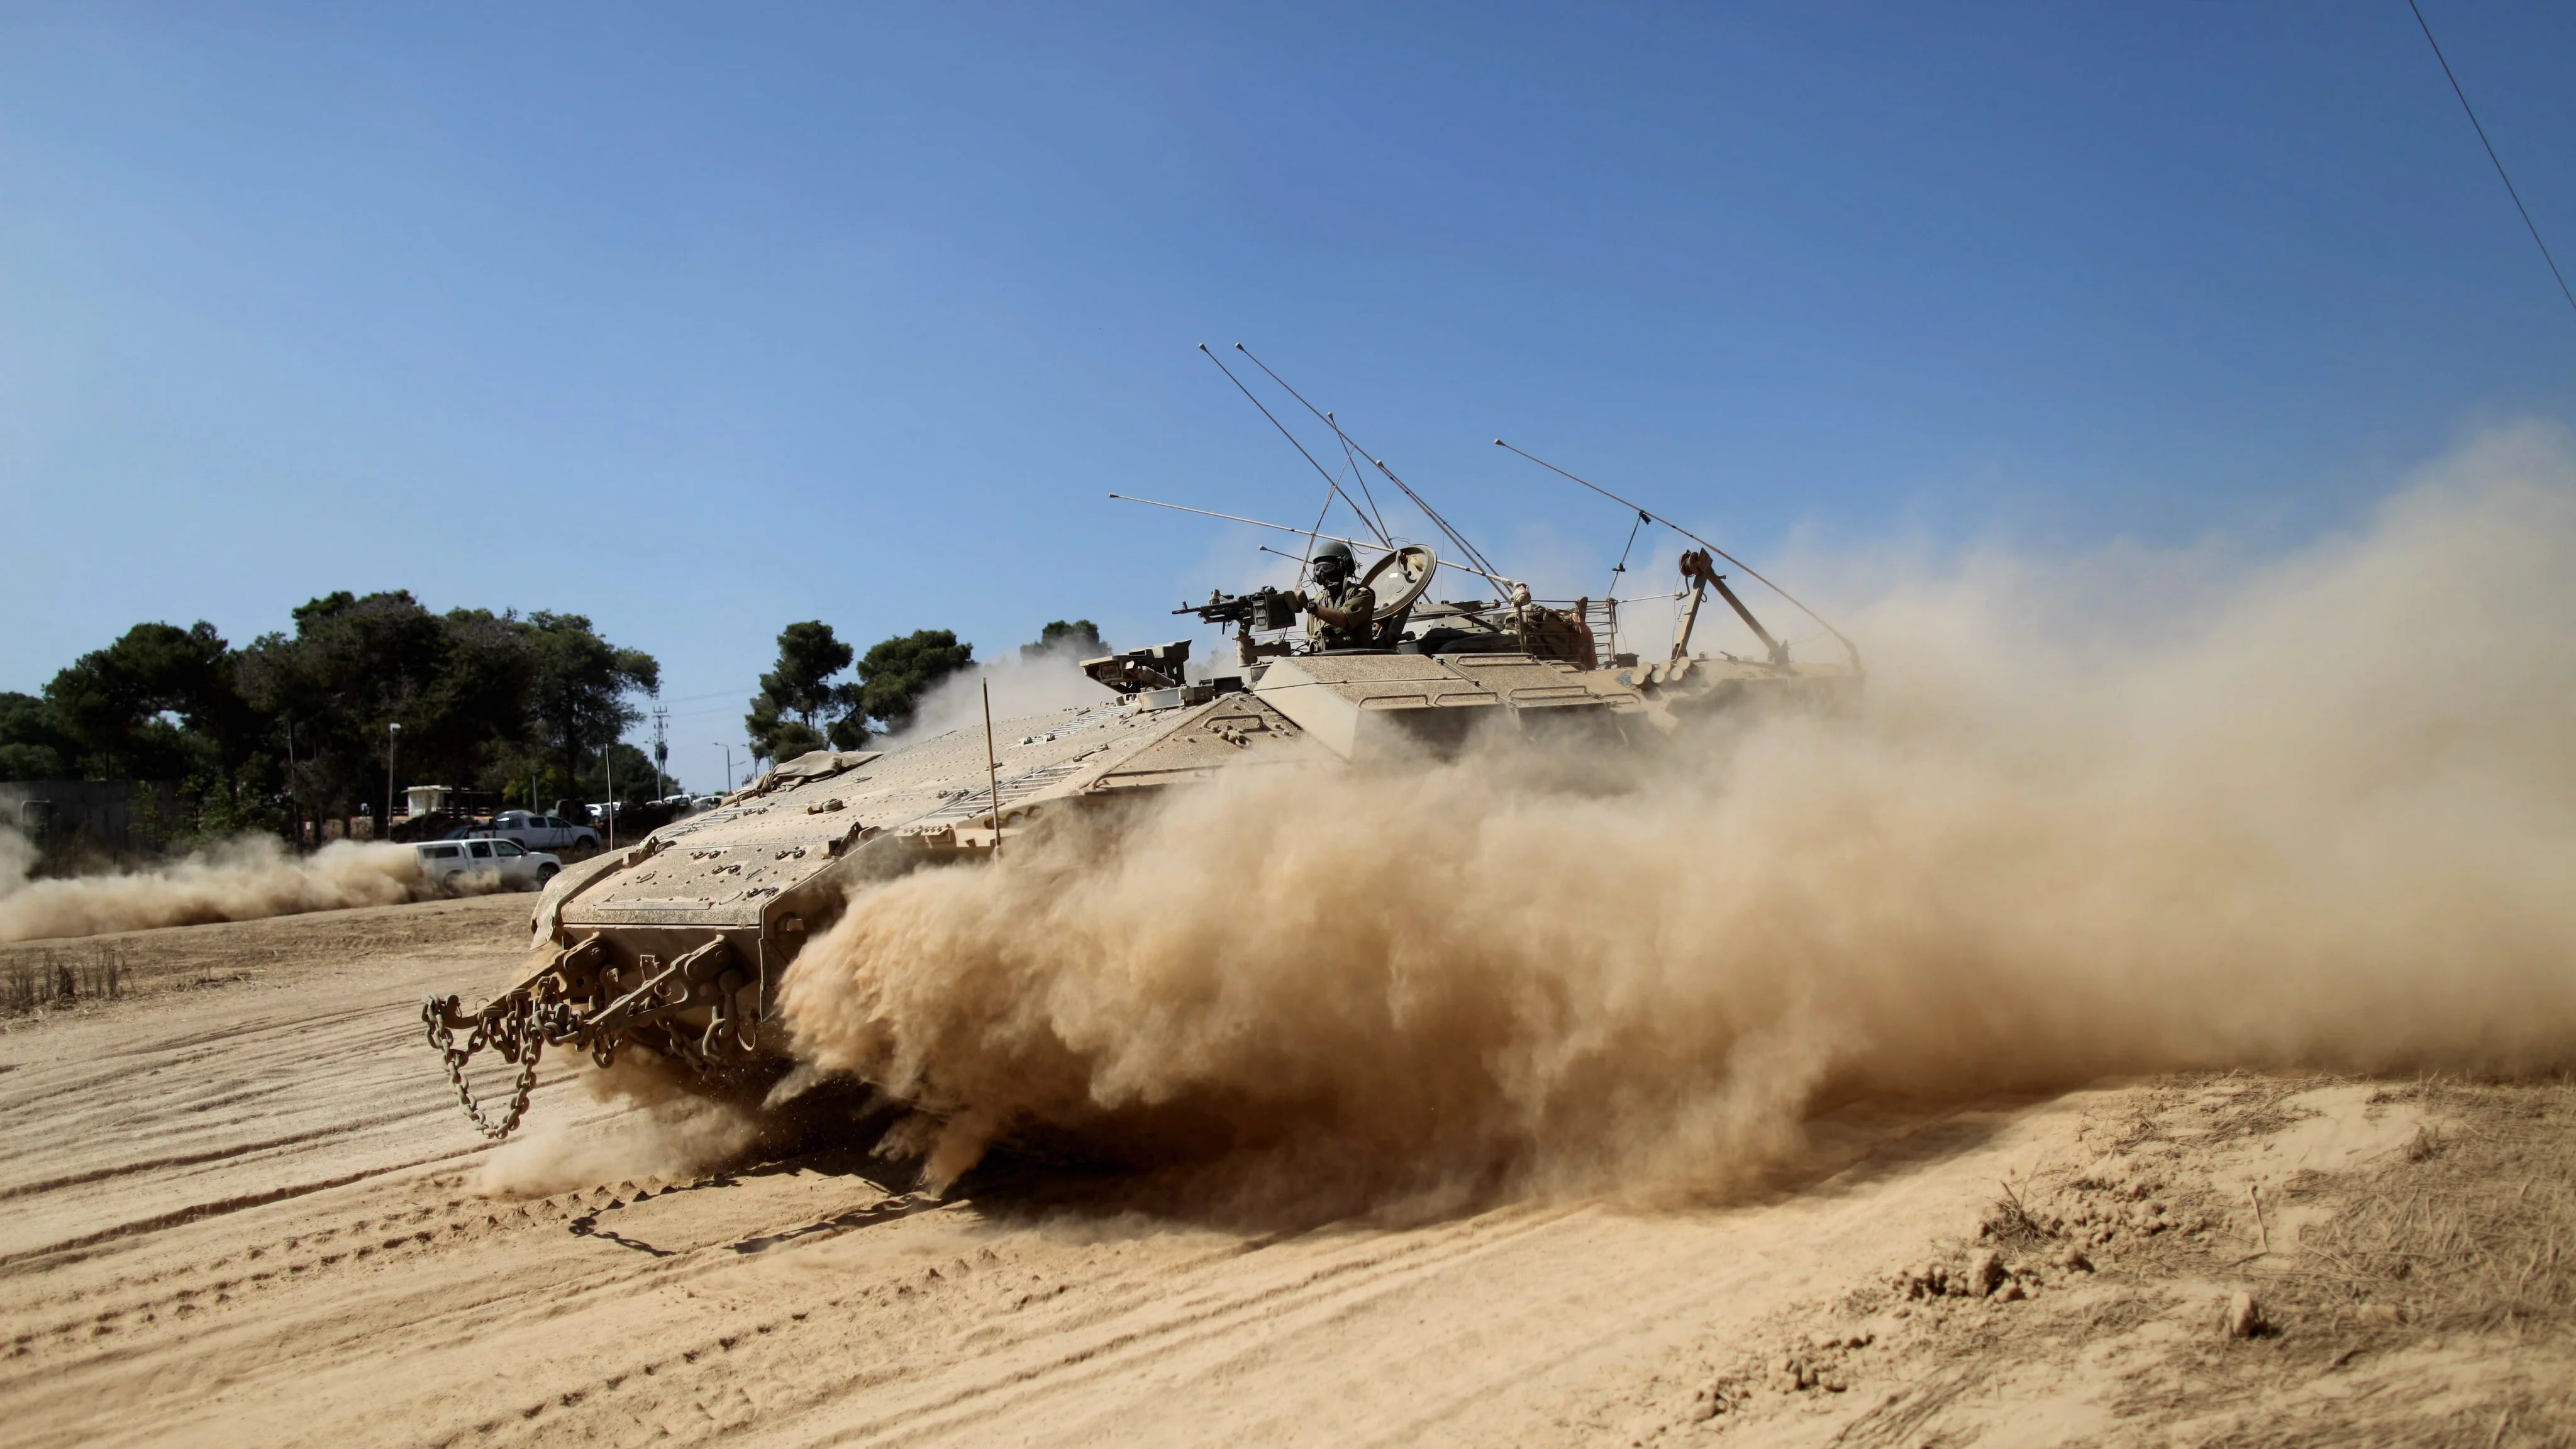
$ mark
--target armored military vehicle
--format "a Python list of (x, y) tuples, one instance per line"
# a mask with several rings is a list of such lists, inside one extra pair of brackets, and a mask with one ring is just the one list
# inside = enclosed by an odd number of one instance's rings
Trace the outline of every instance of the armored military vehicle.
[[(1650, 664), (1619, 650), (1615, 614), (1586, 599), (1549, 605), (1484, 569), (1460, 572), (1500, 597), (1426, 603), (1442, 563), (1428, 546), (1383, 547), (1364, 577), (1378, 601), (1373, 645), (1311, 652), (1293, 634), (1304, 603), (1300, 593), (1264, 588), (1174, 610), (1233, 630), (1231, 656), (1193, 666), (1191, 639), (1086, 660), (1082, 670), (1105, 690), (1098, 702), (951, 732), (890, 751), (819, 751), (784, 763), (716, 807), (664, 826), (639, 843), (564, 870), (543, 893), (532, 923), (537, 955), (519, 981), (472, 1010), (453, 996), (426, 1000), (422, 1017), (473, 1122), (494, 1139), (519, 1125), (545, 1047), (580, 1049), (602, 1066), (637, 1049), (678, 1067), (711, 1094), (759, 1094), (788, 1070), (778, 1006), (782, 978), (805, 944), (880, 882), (921, 867), (987, 861), (1048, 815), (1152, 797), (1230, 771), (1364, 768), (1453, 752), (1479, 731), (1506, 731), (1580, 752), (1646, 749), (1703, 719), (1767, 703), (1827, 708), (1859, 686), (1859, 664), (1795, 664), (1699, 552), (1684, 555), (1682, 602), (1670, 652)], [(1690, 652), (1701, 601), (1713, 589), (1733, 607), (1768, 651), (1760, 660)], [(464, 1080), (466, 1061), (486, 1048), (520, 1068), (507, 1106), (488, 1114)]]

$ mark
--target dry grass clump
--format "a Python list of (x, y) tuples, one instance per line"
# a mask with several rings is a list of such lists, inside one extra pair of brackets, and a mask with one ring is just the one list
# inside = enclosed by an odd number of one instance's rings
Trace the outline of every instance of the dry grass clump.
[(2382, 1167), (2363, 1178), (2332, 1218), (2307, 1230), (2300, 1245), (2309, 1267), (2283, 1286), (2291, 1296), (2308, 1299), (2332, 1318), (2443, 1330), (2562, 1330), (2576, 1323), (2576, 1147), (2576, 1082), (2424, 1086), (2424, 1107), (2434, 1119)]
[(0, 969), (0, 1013), (23, 1016), (47, 1007), (66, 1007), (85, 1000), (109, 1000), (125, 995), (133, 971), (122, 948), (104, 944), (88, 951), (25, 953), (12, 955)]
[[(2245, 1284), (2269, 1327), (2233, 1341), (2212, 1330), (2136, 1376), (2118, 1410), (2138, 1422), (2197, 1422), (2190, 1441), (2229, 1449), (2299, 1445), (2576, 1446), (2576, 1383), (2563, 1375), (2576, 1315), (2576, 1108), (2576, 1082), (2475, 1082), (2428, 1080), (2381, 1090), (2372, 1101), (2415, 1103), (2428, 1119), (2410, 1140), (2375, 1163), (2347, 1172), (2298, 1174), (2278, 1189), (2284, 1206), (2324, 1210), (2286, 1241), (2276, 1221), (2269, 1246), (2289, 1268), (2238, 1268), (2231, 1249), (2158, 1240), (2120, 1259), (2125, 1269)], [(2282, 1392), (2295, 1383), (2349, 1385), (2316, 1394)]]
[(2193, 1115), (2201, 1119), (2188, 1138), (2199, 1146), (2212, 1147), (2249, 1138), (2267, 1136), (2286, 1129), (2313, 1113), (2293, 1105), (2293, 1098), (2344, 1079), (2327, 1073), (2263, 1074), (2238, 1071), (2212, 1078), (2187, 1079), (2189, 1084), (2208, 1088), (2191, 1104)]
[(2312, 1449), (2323, 1444), (2342, 1449), (2565, 1449), (2576, 1441), (2565, 1427), (2566, 1400), (2520, 1390), (2495, 1401), (2416, 1414), (2392, 1413), (2384, 1402), (2329, 1403), (2308, 1414), (2277, 1415), (2190, 1441), (2205, 1449)]
[(2002, 1193), (1987, 1209), (1983, 1219), (1981, 1237), (2008, 1247), (2029, 1250), (2056, 1240), (2061, 1235), (2054, 1227), (2033, 1213), (2008, 1180), (1999, 1184)]

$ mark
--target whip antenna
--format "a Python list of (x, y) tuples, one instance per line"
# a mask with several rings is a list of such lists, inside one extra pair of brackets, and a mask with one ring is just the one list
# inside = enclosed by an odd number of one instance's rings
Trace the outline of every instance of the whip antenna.
[(1495, 444), (1625, 507), (1636, 511), (1641, 518), (1662, 524), (1691, 539), (1761, 583), (1802, 612), (1842, 644), (1855, 671), (1862, 669), (1860, 653), (1853, 641), (1809, 606), (1741, 560), (1665, 516), (1654, 515), (1641, 506), (1496, 437)]
[(1339, 495), (1361, 516), (1361, 520), (1372, 532), (1377, 534), (1381, 544), (1392, 544), (1378, 526), (1341, 488), (1338, 482), (1284, 426), (1270, 411), (1205, 345), (1201, 343), (1197, 348), (1213, 362), (1273, 425), (1327, 482), (1328, 490), (1326, 505), (1328, 511), (1332, 495)]
[(1373, 511), (1377, 513), (1377, 519), (1380, 531), (1385, 534), (1383, 514), (1374, 501), (1373, 493), (1369, 488), (1350, 441), (1340, 430), (1334, 414), (1326, 411), (1322, 417), (1333, 430), (1345, 454), (1346, 463)]
[(1392, 472), (1382, 460), (1371, 456), (1370, 462), (1424, 512), (1441, 532), (1484, 569), (1490, 570), (1495, 567), (1487, 558), (1418, 493)]
[[(1106, 495), (1113, 500), (1134, 502), (1244, 524), (1299, 536), (1337, 542), (1382, 553), (1397, 552), (1396, 547), (1367, 540), (1316, 534), (1288, 525), (1112, 492)], [(1487, 571), (1443, 559), (1440, 566), (1476, 575), (1507, 589), (1516, 582)]]
[[(1339, 427), (1334, 414), (1321, 410), (1264, 363), (1243, 344), (1237, 341), (1233, 346), (1294, 398), (1312, 414), (1327, 424), (1342, 445), (1348, 463), (1364, 494), (1369, 494), (1365, 478), (1352, 455), (1353, 445)], [(1377, 520), (1377, 531), (1383, 536), (1387, 536), (1381, 512)], [(1369, 499), (1371, 507), (1375, 508), (1373, 494)]]
[(1457, 548), (1491, 577), (1495, 566), (1425, 500), (1389, 470), (1383, 462), (1355, 443), (1339, 426), (1333, 415), (1318, 410), (1239, 341), (1235, 347), (1331, 428), (1347, 449), (1356, 449), (1396, 485)]

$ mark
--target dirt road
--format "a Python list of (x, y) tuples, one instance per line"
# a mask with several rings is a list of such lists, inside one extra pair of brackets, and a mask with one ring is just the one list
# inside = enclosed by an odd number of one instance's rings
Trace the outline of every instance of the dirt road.
[[(852, 1152), (829, 1152), (700, 1178), (614, 1182), (538, 1198), (485, 1195), (487, 1150), (465, 1125), (414, 1021), (422, 992), (494, 980), (517, 958), (528, 901), (503, 897), (150, 932), (121, 939), (142, 994), (14, 1023), (0, 1041), (0, 1404), (12, 1444), (498, 1444), (722, 1440), (747, 1444), (1416, 1444), (2274, 1442), (2567, 1442), (2570, 1267), (2535, 1250), (2514, 1290), (2520, 1310), (2467, 1315), (2401, 1266), (2373, 1279), (2358, 1204), (2421, 1187), (2551, 1234), (2576, 1221), (2563, 1141), (2576, 1106), (2564, 1087), (2475, 1088), (2236, 1077), (2103, 1086), (2041, 1101), (1841, 1110), (1814, 1124), (1815, 1156), (1771, 1201), (1692, 1210), (1530, 1202), (1410, 1226), (1356, 1223), (1265, 1237), (1139, 1213), (1108, 1183), (999, 1172), (934, 1202)], [(582, 1139), (616, 1131), (616, 1118), (550, 1061), (535, 1110)], [(2221, 1322), (2239, 1288), (2264, 1303), (2237, 1338)], [(2473, 1160), (2441, 1134), (2524, 1156)]]

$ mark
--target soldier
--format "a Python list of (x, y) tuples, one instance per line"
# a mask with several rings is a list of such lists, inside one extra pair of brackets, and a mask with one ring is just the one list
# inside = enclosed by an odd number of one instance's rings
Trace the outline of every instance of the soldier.
[(1352, 550), (1340, 541), (1327, 541), (1318, 548), (1312, 560), (1315, 587), (1308, 592), (1306, 630), (1311, 651), (1373, 647), (1376, 643), (1375, 592), (1357, 580)]

